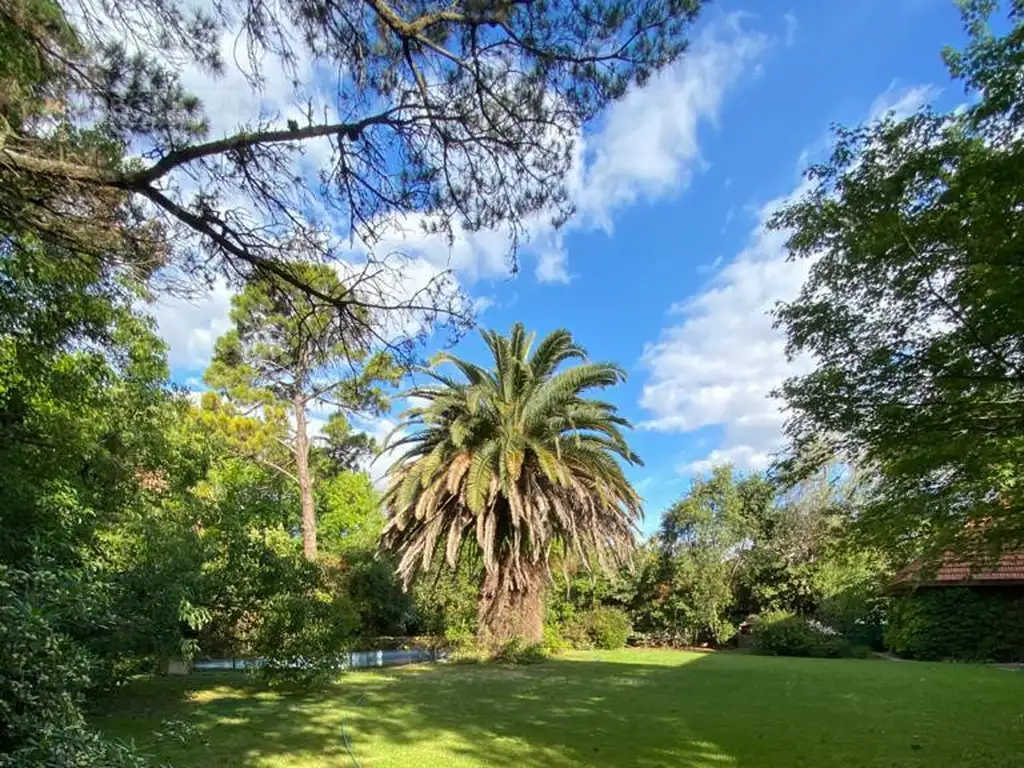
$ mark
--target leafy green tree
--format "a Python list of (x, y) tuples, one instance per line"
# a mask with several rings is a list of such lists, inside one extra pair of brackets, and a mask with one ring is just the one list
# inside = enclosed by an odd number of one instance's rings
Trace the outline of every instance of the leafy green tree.
[(770, 611), (787, 611), (805, 614), (817, 612), (822, 594), (816, 578), (824, 560), (847, 536), (849, 522), (857, 516), (861, 482), (859, 474), (850, 467), (831, 464), (783, 491), (773, 486), (765, 486), (774, 497), (754, 522), (753, 532), (745, 550), (736, 588), (737, 615)]
[(657, 542), (669, 554), (688, 548), (700, 548), (725, 552), (751, 540), (763, 523), (774, 496), (774, 490), (760, 474), (737, 476), (730, 464), (714, 468), (710, 476), (696, 478), (687, 493), (663, 514)]
[(788, 245), (793, 258), (814, 260), (800, 296), (778, 308), (777, 319), (788, 335), (790, 353), (814, 360), (813, 371), (786, 381), (781, 391), (793, 415), (787, 427), (797, 465), (818, 466), (813, 450), (824, 445), (823, 458), (839, 453), (872, 472), (875, 482), (858, 522), (873, 542), (908, 557), (960, 547), (973, 553), (1024, 543), (1024, 485), (1020, 471), (1024, 456), (1024, 264), (1020, 261), (1023, 149), (1024, 94), (1018, 84), (1024, 53), (1024, 3), (1008, 3), (1010, 30), (998, 36), (987, 25), (998, 2), (970, 0), (961, 4), (970, 41), (964, 50), (944, 52), (951, 72), (968, 90), (970, 105), (944, 114), (926, 110), (901, 121), (892, 119), (839, 131), (831, 159), (809, 171), (810, 193), (779, 211), (773, 226), (791, 231)]
[[(435, 366), (425, 372), (437, 383), (414, 388), (410, 394), (427, 401), (427, 405), (408, 410), (401, 427), (410, 431), (392, 444), (408, 447), (389, 472), (389, 486), (383, 501), (389, 515), (381, 545), (399, 555), (398, 570), (407, 583), (417, 570), (428, 571), (436, 556), (454, 567), (466, 546), (479, 550), (485, 572), (478, 606), (480, 628), (491, 641), (501, 642), (515, 635), (534, 643), (542, 639), (544, 594), (549, 581), (549, 563), (553, 546), (575, 554), (583, 561), (609, 567), (627, 557), (633, 545), (635, 522), (641, 514), (639, 498), (624, 476), (619, 460), (638, 464), (621, 431), (630, 424), (608, 403), (586, 396), (591, 390), (613, 386), (626, 379), (621, 367), (586, 361), (586, 354), (566, 330), (554, 331), (533, 348), (533, 338), (517, 323), (508, 337), (489, 331), (481, 332), (495, 363), (491, 370), (447, 354), (438, 355)], [(437, 371), (438, 365), (452, 364), (462, 376), (462, 381)], [(563, 363), (574, 360), (584, 362), (559, 370)]]
[(131, 754), (99, 739), (86, 725), (81, 709), (86, 696), (105, 684), (115, 683), (124, 658), (151, 651), (179, 627), (177, 612), (157, 626), (153, 602), (137, 603), (127, 600), (119, 532), (127, 522), (144, 518), (157, 496), (174, 487), (167, 471), (174, 465), (163, 436), (177, 415), (177, 405), (164, 387), (167, 372), (162, 345), (153, 333), (151, 320), (137, 313), (138, 286), (96, 259), (58, 251), (28, 239), (7, 236), (0, 240), (0, 631), (0, 765), (133, 765)]
[[(204, 655), (231, 657), (254, 656), (263, 616), (262, 607), (276, 595), (302, 589), (296, 585), (301, 553), (292, 534), (299, 491), (289, 479), (253, 461), (238, 457), (219, 432), (210, 430), (202, 415), (193, 411), (189, 428), (193, 440), (208, 440), (212, 449), (207, 470), (177, 505), (176, 513), (186, 519), (177, 528), (179, 537), (191, 532), (197, 549), (192, 571), (179, 576), (180, 581), (190, 580), (195, 586), (195, 601), (210, 610), (210, 617), (195, 639)], [(161, 549), (174, 542), (172, 527), (159, 543), (149, 545), (155, 550), (150, 572), (156, 577), (165, 572), (173, 559), (159, 553)]]
[(738, 476), (730, 466), (721, 466), (708, 477), (696, 478), (687, 493), (664, 513), (658, 535), (653, 540), (650, 553), (641, 564), (637, 593), (634, 599), (638, 630), (660, 633), (687, 644), (725, 642), (734, 632), (731, 621), (736, 605), (736, 594), (749, 554), (771, 514), (775, 489), (760, 475)]
[(846, 546), (843, 539), (829, 547), (817, 563), (811, 576), (816, 602), (814, 614), (824, 624), (838, 631), (852, 644), (883, 650), (883, 631), (888, 618), (889, 600), (884, 594), (884, 588), (891, 579), (892, 572), (882, 551)]
[[(217, 341), (213, 359), (205, 375), (206, 383), (223, 391), (244, 414), (262, 413), (263, 421), (247, 421), (246, 426), (255, 427), (236, 440), (243, 452), (292, 479), (298, 485), (304, 553), (309, 560), (317, 557), (317, 528), (309, 412), (314, 406), (343, 409), (347, 412), (381, 413), (389, 406), (382, 384), (397, 380), (399, 373), (386, 354), (372, 353), (373, 332), (368, 312), (339, 313), (336, 308), (346, 290), (336, 272), (328, 266), (305, 265), (292, 268), (328, 300), (315, 299), (285, 280), (253, 281), (233, 299), (231, 317), (235, 327)], [(340, 427), (330, 433), (338, 440)]]
[[(337, 656), (360, 631), (360, 618), (347, 583), (347, 565), (338, 558), (339, 549), (346, 554), (362, 540), (362, 552), (372, 551), (373, 538), (380, 528), (381, 517), (364, 474), (347, 494), (344, 486), (320, 499), (325, 535), (320, 559), (307, 561), (293, 532), (299, 488), (283, 474), (238, 454), (231, 435), (211, 426), (206, 414), (195, 408), (182, 418), (182, 431), (189, 444), (206, 444), (208, 456), (204, 474), (182, 496), (169, 498), (149, 517), (147, 535), (135, 537), (143, 555), (132, 557), (137, 584), (177, 596), (186, 584), (190, 603), (205, 610), (204, 623), (188, 637), (204, 654), (231, 657), (261, 657), (272, 662), (267, 672), (274, 679), (288, 677), (309, 681), (333, 674)], [(178, 557), (181, 542), (187, 543), (191, 558)], [(293, 661), (304, 658), (304, 670), (294, 669)], [(369, 501), (368, 509), (360, 510), (358, 499)], [(341, 473), (335, 480), (356, 473)]]
[(321, 430), (321, 440), (316, 447), (316, 462), (320, 467), (320, 472), (325, 475), (359, 471), (374, 456), (378, 453), (379, 446), (373, 437), (365, 432), (354, 429), (348, 417), (343, 412), (332, 412)]
[[(374, 547), (347, 547), (343, 556), (343, 588), (359, 617), (360, 634), (365, 638), (407, 636), (421, 633), (424, 627), (413, 592), (406, 590), (396, 576), (393, 561), (387, 557), (381, 557)], [(445, 635), (443, 622), (437, 635)]]
[(318, 524), (322, 546), (327, 550), (343, 555), (353, 549), (373, 550), (385, 521), (380, 509), (379, 495), (366, 472), (343, 471), (321, 481), (318, 497), (319, 507)]
[[(184, 0), (141, 0), (97, 6), (37, 0), (7, 0), (0, 23), (3, 57), (0, 67), (0, 211), (18, 211), (27, 233), (98, 255), (136, 259), (138, 240), (173, 231), (162, 255), (188, 276), (274, 277), (347, 311), (353, 307), (465, 319), (468, 303), (448, 299), (452, 282), (443, 275), (421, 292), (400, 289), (404, 263), (374, 250), (382, 238), (412, 221), (441, 236), (502, 227), (509, 233), (510, 257), (531, 218), (539, 214), (562, 222), (573, 210), (566, 183), (580, 129), (607, 104), (675, 59), (685, 47), (685, 31), (699, 10), (701, 0), (583, 0), (531, 3), (424, 1), (409, 5), (378, 0), (355, 4), (330, 0), (246, 1), (198, 5)], [(179, 74), (185, 68), (212, 80), (223, 71), (222, 39), (236, 40), (252, 102), (262, 105), (266, 79), (285, 73), (289, 103), (309, 105), (292, 115), (267, 114), (261, 107), (214, 137), (203, 104), (183, 87)], [(354, 240), (370, 246), (367, 268), (352, 271), (346, 293), (322, 292), (295, 263), (295, 256), (322, 263), (338, 261)], [(130, 156), (93, 152), (74, 139), (83, 126), (109, 138)]]

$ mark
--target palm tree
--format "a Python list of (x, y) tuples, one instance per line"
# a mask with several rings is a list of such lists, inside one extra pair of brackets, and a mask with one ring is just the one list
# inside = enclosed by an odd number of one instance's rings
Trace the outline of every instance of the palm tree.
[[(586, 392), (624, 382), (627, 374), (617, 365), (591, 362), (567, 330), (554, 331), (533, 348), (534, 337), (516, 323), (508, 338), (490, 330), (481, 333), (495, 361), (490, 370), (448, 354), (440, 354), (425, 372), (432, 381), (407, 393), (428, 403), (408, 410), (395, 434), (402, 435), (392, 446), (409, 446), (390, 470), (384, 501), (389, 520), (382, 534), (382, 546), (398, 555), (398, 573), (407, 584), (418, 570), (427, 571), (441, 552), (452, 569), (463, 554), (481, 558), (485, 572), (477, 611), (481, 633), (487, 641), (496, 645), (515, 635), (534, 643), (543, 637), (543, 597), (550, 580), (550, 561), (556, 552), (608, 570), (622, 563), (632, 549), (636, 524), (641, 516), (640, 499), (624, 475), (620, 461), (641, 464), (626, 442), (621, 429), (631, 427), (612, 404), (585, 396)], [(454, 364), (461, 380), (439, 373), (439, 365)], [(573, 367), (561, 367), (571, 360), (581, 361)]]

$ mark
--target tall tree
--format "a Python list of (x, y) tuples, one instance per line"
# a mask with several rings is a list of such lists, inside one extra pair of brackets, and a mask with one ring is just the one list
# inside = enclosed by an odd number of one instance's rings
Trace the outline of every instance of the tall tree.
[(702, 642), (725, 642), (735, 630), (730, 621), (736, 604), (735, 593), (742, 576), (747, 554), (760, 537), (760, 532), (773, 515), (774, 488), (762, 475), (739, 476), (728, 464), (715, 469), (709, 476), (696, 478), (687, 493), (664, 513), (659, 531), (653, 542), (654, 554), (645, 561), (637, 600), (642, 629), (666, 632), (672, 637), (688, 644)]
[(951, 71), (967, 88), (972, 105), (942, 115), (926, 110), (902, 121), (891, 119), (839, 132), (832, 158), (808, 172), (814, 189), (775, 216), (774, 226), (792, 231), (788, 244), (793, 258), (814, 259), (809, 276), (798, 298), (779, 307), (776, 318), (788, 334), (790, 354), (810, 356), (814, 370), (787, 381), (781, 390), (793, 414), (787, 428), (798, 463), (816, 467), (812, 447), (826, 447), (817, 455), (828, 459), (836, 449), (875, 475), (859, 524), (879, 542), (910, 557), (925, 549), (938, 554), (950, 547), (991, 548), (1024, 543), (1024, 440), (1024, 263), (1021, 259), (1024, 155), (1024, 92), (1018, 87), (1024, 58), (1024, 2), (1009, 2), (1010, 31), (995, 36), (987, 24), (998, 2), (974, 0), (961, 3), (970, 41), (964, 50), (944, 52)]
[[(534, 337), (516, 323), (507, 338), (493, 331), (481, 332), (495, 363), (491, 370), (445, 353), (438, 356), (434, 367), (426, 371), (436, 384), (414, 388), (410, 394), (429, 402), (406, 412), (400, 429), (409, 431), (392, 445), (409, 447), (389, 471), (389, 486), (383, 501), (390, 517), (381, 544), (399, 555), (398, 570), (407, 583), (417, 570), (428, 571), (435, 557), (442, 557), (454, 568), (464, 547), (478, 548), (485, 570), (478, 607), (480, 628), (492, 643), (517, 635), (533, 642), (541, 640), (544, 593), (550, 579), (549, 561), (554, 547), (573, 552), (584, 562), (610, 567), (622, 560), (632, 549), (635, 522), (641, 514), (639, 497), (626, 479), (619, 461), (640, 464), (621, 432), (629, 424), (611, 404), (587, 396), (588, 391), (617, 385), (626, 375), (617, 365), (588, 362), (585, 351), (566, 330), (555, 331), (533, 348)], [(439, 365), (452, 364), (461, 375), (462, 381), (437, 371)], [(574, 360), (584, 362), (561, 370), (562, 363)]]
[[(503, 228), (509, 236), (509, 259), (533, 217), (564, 221), (573, 210), (565, 182), (583, 125), (628, 89), (675, 59), (685, 47), (685, 33), (702, 0), (561, 0), (540, 3), (515, 0), (426, 0), (397, 4), (384, 0), (244, 0), (200, 5), (182, 0), (131, 0), (127, 3), (38, 0), (3, 0), (0, 4), (0, 39), (5, 41), (0, 90), (0, 214), (17, 212), (25, 230), (52, 241), (132, 263), (140, 242), (177, 234), (160, 256), (190, 275), (273, 276), (348, 311), (352, 306), (463, 316), (467, 305), (445, 299), (443, 279), (422, 291), (409, 291), (398, 263), (373, 249), (396, 228), (419, 228), (449, 238), (462, 231)], [(253, 103), (262, 104), (268, 79), (286, 73), (284, 114), (256, 108), (220, 135), (212, 135), (203, 104), (183, 87), (180, 71), (211, 80), (223, 71), (225, 48), (241, 63)], [(350, 270), (345, 294), (323, 293), (292, 265), (295, 252), (310, 261), (339, 261), (351, 252), (353, 239), (371, 249), (368, 265)], [(129, 155), (97, 153), (75, 141), (81, 128), (96, 128)]]
[[(235, 327), (217, 341), (212, 363), (205, 374), (206, 383), (226, 393), (232, 403), (250, 413), (262, 412), (263, 434), (247, 433), (240, 444), (246, 453), (294, 480), (299, 490), (303, 547), (307, 558), (316, 559), (317, 539), (309, 412), (315, 406), (379, 414), (389, 406), (382, 384), (397, 380), (398, 373), (387, 354), (373, 352), (366, 323), (351, 324), (351, 313), (337, 313), (336, 306), (347, 291), (334, 269), (326, 265), (293, 265), (292, 270), (326, 299), (317, 298), (283, 279), (253, 281), (233, 299), (231, 318)], [(284, 448), (284, 462), (271, 458)]]

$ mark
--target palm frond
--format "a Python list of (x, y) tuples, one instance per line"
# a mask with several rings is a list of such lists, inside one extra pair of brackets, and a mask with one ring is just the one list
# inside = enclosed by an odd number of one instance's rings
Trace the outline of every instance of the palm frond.
[[(551, 551), (573, 552), (581, 563), (619, 564), (633, 543), (641, 500), (627, 480), (620, 463), (639, 464), (622, 431), (631, 427), (613, 404), (586, 396), (590, 391), (613, 386), (625, 380), (625, 372), (615, 364), (587, 362), (585, 351), (566, 330), (557, 330), (534, 344), (534, 336), (517, 323), (507, 337), (492, 331), (481, 332), (494, 363), (490, 370), (447, 353), (437, 355), (429, 372), (432, 384), (408, 390), (426, 404), (409, 410), (392, 445), (407, 447), (402, 459), (391, 467), (383, 500), (388, 517), (381, 544), (399, 554), (399, 572), (405, 581), (432, 563), (435, 553), (453, 567), (465, 543), (478, 550), (488, 574), (501, 574), (495, 583), (512, 590), (533, 588), (538, 567), (548, 574)], [(453, 365), (460, 378), (453, 378), (435, 369)], [(569, 360), (581, 361), (573, 367), (561, 367)]]

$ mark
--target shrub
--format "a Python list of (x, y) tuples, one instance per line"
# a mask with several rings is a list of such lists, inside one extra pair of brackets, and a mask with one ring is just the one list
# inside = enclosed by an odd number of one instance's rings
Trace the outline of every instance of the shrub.
[(338, 674), (345, 654), (358, 631), (360, 617), (344, 595), (331, 592), (324, 583), (305, 592), (279, 594), (264, 603), (261, 612), (261, 620), (253, 648), (265, 662), (255, 672), (271, 683), (292, 683), (302, 685), (311, 685), (327, 682)]
[(902, 656), (921, 660), (1010, 661), (1024, 661), (1024, 598), (1005, 594), (985, 593), (967, 588), (954, 588), (920, 592), (896, 598), (893, 603), (885, 633), (886, 647)]
[(78, 768), (116, 768), (145, 765), (144, 761), (127, 746), (105, 740), (88, 728), (82, 712), (83, 699), (93, 687), (91, 674), (96, 666), (94, 658), (65, 631), (65, 619), (59, 611), (70, 599), (69, 582), (55, 573), (39, 571), (31, 574), (0, 565), (0, 728), (0, 767), (45, 768), (52, 766), (74, 766)]
[(884, 646), (883, 636), (888, 614), (889, 598), (876, 596), (865, 600), (852, 600), (844, 603), (841, 598), (832, 598), (825, 601), (817, 612), (824, 622), (838, 630), (849, 643), (864, 646), (872, 650), (882, 650)]
[(558, 625), (554, 624), (546, 624), (544, 627), (544, 637), (542, 644), (545, 651), (548, 655), (556, 655), (562, 653), (570, 647), (569, 642), (564, 638)]
[(840, 635), (791, 612), (780, 611), (762, 614), (754, 632), (753, 648), (756, 652), (765, 655), (833, 658), (851, 655), (852, 649)]
[(869, 646), (877, 651), (883, 649), (883, 634), (890, 598), (879, 596), (887, 579), (887, 568), (884, 559), (875, 551), (868, 549), (854, 551), (846, 548), (837, 548), (825, 555), (812, 573), (811, 579), (814, 591), (820, 595), (815, 610), (815, 615), (846, 638), (852, 644)]
[(847, 644), (846, 651), (843, 655), (851, 658), (864, 659), (868, 659), (874, 657), (874, 650), (870, 645), (854, 644)]
[(438, 566), (430, 572), (419, 574), (413, 584), (412, 595), (419, 629), (429, 634), (444, 635), (454, 646), (458, 646), (461, 638), (474, 638), (477, 633), (477, 605), (483, 571), (481, 565), (468, 557), (461, 560), (454, 574)]
[(622, 609), (600, 606), (581, 613), (568, 622), (563, 632), (565, 639), (576, 649), (589, 649), (593, 648), (611, 650), (624, 647), (632, 630), (628, 616)]
[(521, 665), (533, 664), (546, 660), (548, 656), (542, 643), (527, 644), (521, 637), (515, 636), (508, 640), (494, 656), (494, 660), (500, 662)]

